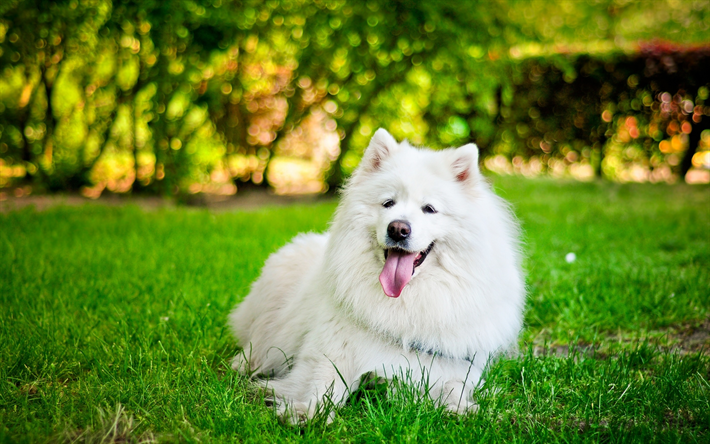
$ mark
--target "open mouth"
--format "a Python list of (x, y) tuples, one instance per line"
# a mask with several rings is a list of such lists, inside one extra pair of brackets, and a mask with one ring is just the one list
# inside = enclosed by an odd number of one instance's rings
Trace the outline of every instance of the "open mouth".
[(399, 297), (404, 288), (411, 279), (415, 269), (422, 264), (433, 247), (434, 241), (425, 250), (418, 252), (411, 252), (398, 248), (390, 248), (384, 250), (385, 263), (379, 279), (385, 294), (390, 297)]
[[(431, 251), (434, 245), (434, 241), (424, 250), (419, 252), (414, 259), (412, 273), (413, 274), (415, 269), (423, 263), (427, 256)], [(412, 253), (397, 247), (393, 247), (395, 248), (384, 249), (384, 257), (386, 262), (390, 251), (394, 251), (396, 255), (397, 254), (404, 255), (414, 254)]]

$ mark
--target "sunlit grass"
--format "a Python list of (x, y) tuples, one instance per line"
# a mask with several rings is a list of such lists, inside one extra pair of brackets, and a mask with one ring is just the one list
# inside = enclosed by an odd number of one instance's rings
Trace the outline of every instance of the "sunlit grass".
[[(0, 441), (110, 440), (199, 440), (213, 442), (355, 441), (537, 442), (574, 441), (706, 441), (710, 432), (710, 360), (706, 354), (668, 354), (666, 346), (683, 347), (679, 333), (708, 320), (710, 305), (710, 191), (707, 187), (628, 185), (502, 178), (494, 180), (499, 193), (512, 203), (523, 225), (530, 296), (519, 358), (496, 363), (488, 374), (486, 390), (479, 394), (480, 412), (462, 418), (450, 416), (403, 388), (388, 396), (377, 390), (360, 393), (338, 412), (330, 426), (316, 420), (301, 430), (281, 425), (246, 381), (228, 369), (227, 361), (236, 348), (225, 326), (227, 311), (244, 296), (267, 256), (299, 231), (325, 230), (335, 203), (219, 214), (183, 208), (145, 211), (135, 207), (58, 208), (39, 213), (27, 209), (0, 216)], [(554, 346), (578, 343), (581, 353), (538, 356), (544, 343)], [(566, 263), (565, 254), (575, 252), (576, 262)]]
[[(527, 182), (527, 186), (521, 186), (519, 180), (498, 181), (503, 188), (502, 194), (513, 202), (525, 230), (529, 294), (527, 339), (542, 331), (551, 338), (564, 341), (575, 338), (590, 340), (596, 335), (619, 331), (634, 334), (707, 319), (710, 306), (710, 271), (710, 194), (707, 187), (635, 185), (623, 185), (604, 183), (575, 183), (546, 180)], [(564, 258), (569, 251), (575, 253), (576, 261), (568, 264)]]

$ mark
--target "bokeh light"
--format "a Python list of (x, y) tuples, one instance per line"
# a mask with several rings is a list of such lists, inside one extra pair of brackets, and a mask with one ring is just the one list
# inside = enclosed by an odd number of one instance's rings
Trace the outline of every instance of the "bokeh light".
[(389, 2), (383, 0), (324, 2), (289, 1), (258, 3), (177, 0), (169, 5), (101, 0), (73, 0), (65, 4), (27, 0), (0, 6), (0, 198), (16, 192), (72, 190), (97, 198), (102, 192), (197, 193), (231, 194), (248, 185), (272, 187), (278, 194), (322, 192), (339, 184), (355, 168), (373, 132), (382, 125), (398, 138), (440, 149), (475, 141), (482, 150), (483, 166), (495, 172), (533, 176), (545, 174), (587, 180), (597, 177), (621, 181), (710, 182), (708, 159), (710, 43), (710, 5), (705, 2), (659, 2), (500, 0), (484, 5), (447, 1), (425, 4)]

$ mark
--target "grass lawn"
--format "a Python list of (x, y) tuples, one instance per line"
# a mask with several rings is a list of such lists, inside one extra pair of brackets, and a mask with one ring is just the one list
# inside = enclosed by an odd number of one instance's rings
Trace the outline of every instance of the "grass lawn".
[[(227, 362), (237, 349), (225, 325), (227, 312), (245, 295), (267, 256), (300, 231), (324, 230), (336, 204), (330, 203), (217, 214), (208, 211), (181, 208), (144, 211), (137, 207), (59, 207), (39, 213), (29, 208), (0, 215), (0, 442), (137, 442), (141, 441), (262, 442), (409, 442), (709, 442), (710, 434), (710, 187), (561, 182), (503, 177), (494, 179), (498, 192), (512, 203), (524, 229), (529, 295), (520, 357), (494, 363), (479, 397), (479, 412), (461, 417), (452, 416), (407, 390), (387, 394), (377, 390), (360, 393), (338, 412), (331, 425), (317, 419), (300, 429), (280, 424), (248, 382), (230, 370)], [(577, 260), (569, 264), (564, 256), (575, 252)]]

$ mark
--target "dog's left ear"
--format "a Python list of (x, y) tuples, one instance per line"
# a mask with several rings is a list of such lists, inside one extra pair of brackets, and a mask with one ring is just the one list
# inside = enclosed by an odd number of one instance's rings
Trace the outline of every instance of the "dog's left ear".
[(473, 182), (479, 174), (479, 169), (478, 165), (479, 153), (478, 147), (474, 144), (470, 143), (459, 148), (452, 150), (452, 169), (457, 180), (461, 182)]
[(369, 172), (373, 172), (379, 169), (382, 162), (398, 150), (399, 145), (391, 134), (381, 127), (375, 133), (371, 140), (369, 145), (364, 154), (359, 168)]

